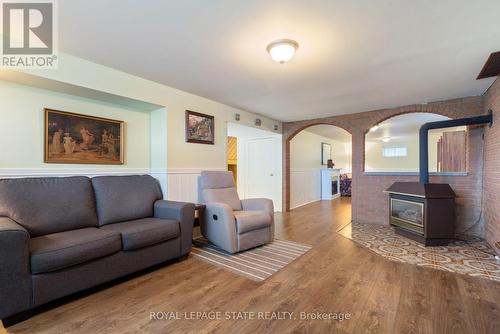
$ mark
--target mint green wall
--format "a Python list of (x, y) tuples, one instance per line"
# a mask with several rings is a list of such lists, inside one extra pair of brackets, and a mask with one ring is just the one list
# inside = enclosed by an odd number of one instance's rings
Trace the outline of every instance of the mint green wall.
[[(150, 113), (126, 108), (93, 100), (7, 82), (0, 81), (0, 145), (1, 150), (0, 159), (0, 169), (74, 168), (90, 168), (94, 167), (105, 168), (150, 168)], [(125, 165), (73, 165), (45, 164), (43, 155), (44, 151), (44, 108), (48, 108), (120, 120), (125, 121)]]

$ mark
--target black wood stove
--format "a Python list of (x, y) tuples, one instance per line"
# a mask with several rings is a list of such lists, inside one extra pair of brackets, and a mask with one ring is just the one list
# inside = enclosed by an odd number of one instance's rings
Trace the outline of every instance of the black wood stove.
[(390, 195), (390, 209), (389, 214), (390, 224), (394, 226), (397, 233), (427, 245), (445, 245), (454, 235), (455, 207), (455, 194), (451, 187), (447, 184), (422, 184), (418, 182), (396, 182), (386, 190)]
[(393, 184), (385, 191), (389, 193), (390, 199), (389, 218), (390, 224), (394, 226), (397, 233), (427, 245), (445, 245), (454, 237), (455, 229), (455, 193), (449, 184), (437, 184), (429, 183), (428, 158), (428, 133), (429, 129), (435, 129), (467, 125), (492, 124), (492, 114), (491, 109), (488, 114), (483, 116), (426, 123), (420, 129), (419, 137), (420, 151), (420, 182), (397, 182)]

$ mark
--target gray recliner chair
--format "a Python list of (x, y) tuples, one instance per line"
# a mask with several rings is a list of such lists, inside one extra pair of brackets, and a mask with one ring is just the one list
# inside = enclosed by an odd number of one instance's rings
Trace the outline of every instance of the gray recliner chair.
[(218, 247), (230, 253), (235, 253), (269, 243), (274, 240), (274, 210), (272, 200), (263, 198), (240, 200), (233, 179), (232, 172), (216, 171), (203, 171), (199, 179), (199, 202), (206, 204), (206, 209), (201, 217), (201, 234)]

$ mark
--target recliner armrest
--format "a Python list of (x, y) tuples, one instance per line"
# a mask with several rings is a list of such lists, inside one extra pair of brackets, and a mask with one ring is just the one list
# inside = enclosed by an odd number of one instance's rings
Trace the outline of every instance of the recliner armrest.
[(26, 229), (7, 217), (0, 217), (0, 319), (2, 319), (27, 310), (32, 307), (32, 284), (30, 268), (30, 257), (29, 244), (30, 236)]
[(274, 240), (275, 231), (274, 222), (274, 207), (272, 199), (260, 198), (255, 198), (253, 199), (247, 199), (241, 200), (242, 207), (244, 211), (264, 211), (268, 212), (271, 218), (270, 235), (270, 240)]
[(244, 211), (265, 211), (274, 214), (274, 210), (273, 201), (269, 199), (263, 198), (255, 198), (253, 199), (245, 199), (241, 200), (242, 207)]
[(205, 214), (206, 215), (205, 219), (215, 221), (220, 221), (225, 224), (229, 224), (234, 225), (235, 219), (234, 213), (232, 208), (228, 205), (224, 203), (208, 203), (204, 205), (206, 205)]
[(181, 255), (187, 254), (191, 251), (193, 227), (195, 207), (193, 203), (170, 201), (166, 200), (159, 200), (154, 203), (154, 218), (178, 220), (180, 224), (181, 234)]
[(202, 219), (201, 230), (202, 234), (209, 240), (221, 248), (231, 253), (234, 253), (238, 251), (235, 216), (232, 208), (228, 205), (224, 203), (207, 203)]

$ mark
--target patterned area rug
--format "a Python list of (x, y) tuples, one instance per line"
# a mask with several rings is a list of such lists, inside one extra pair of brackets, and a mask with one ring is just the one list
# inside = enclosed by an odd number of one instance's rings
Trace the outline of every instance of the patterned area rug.
[(500, 282), (500, 261), (494, 259), (494, 252), (491, 248), (484, 240), (475, 237), (467, 241), (457, 241), (446, 246), (427, 247), (415, 241), (396, 234), (392, 227), (371, 224), (355, 223), (350, 223), (337, 232), (345, 237), (350, 239), (361, 245), (390, 260), (422, 266), (452, 272), (464, 274), (472, 276), (485, 278)]
[(209, 243), (206, 239), (199, 238), (193, 241), (193, 248), (191, 254), (195, 257), (201, 260), (221, 268), (243, 276), (255, 281), (263, 281), (271, 276), (304, 254), (312, 248), (311, 246), (289, 241), (275, 239), (272, 243), (235, 254), (229, 254), (213, 245)]

